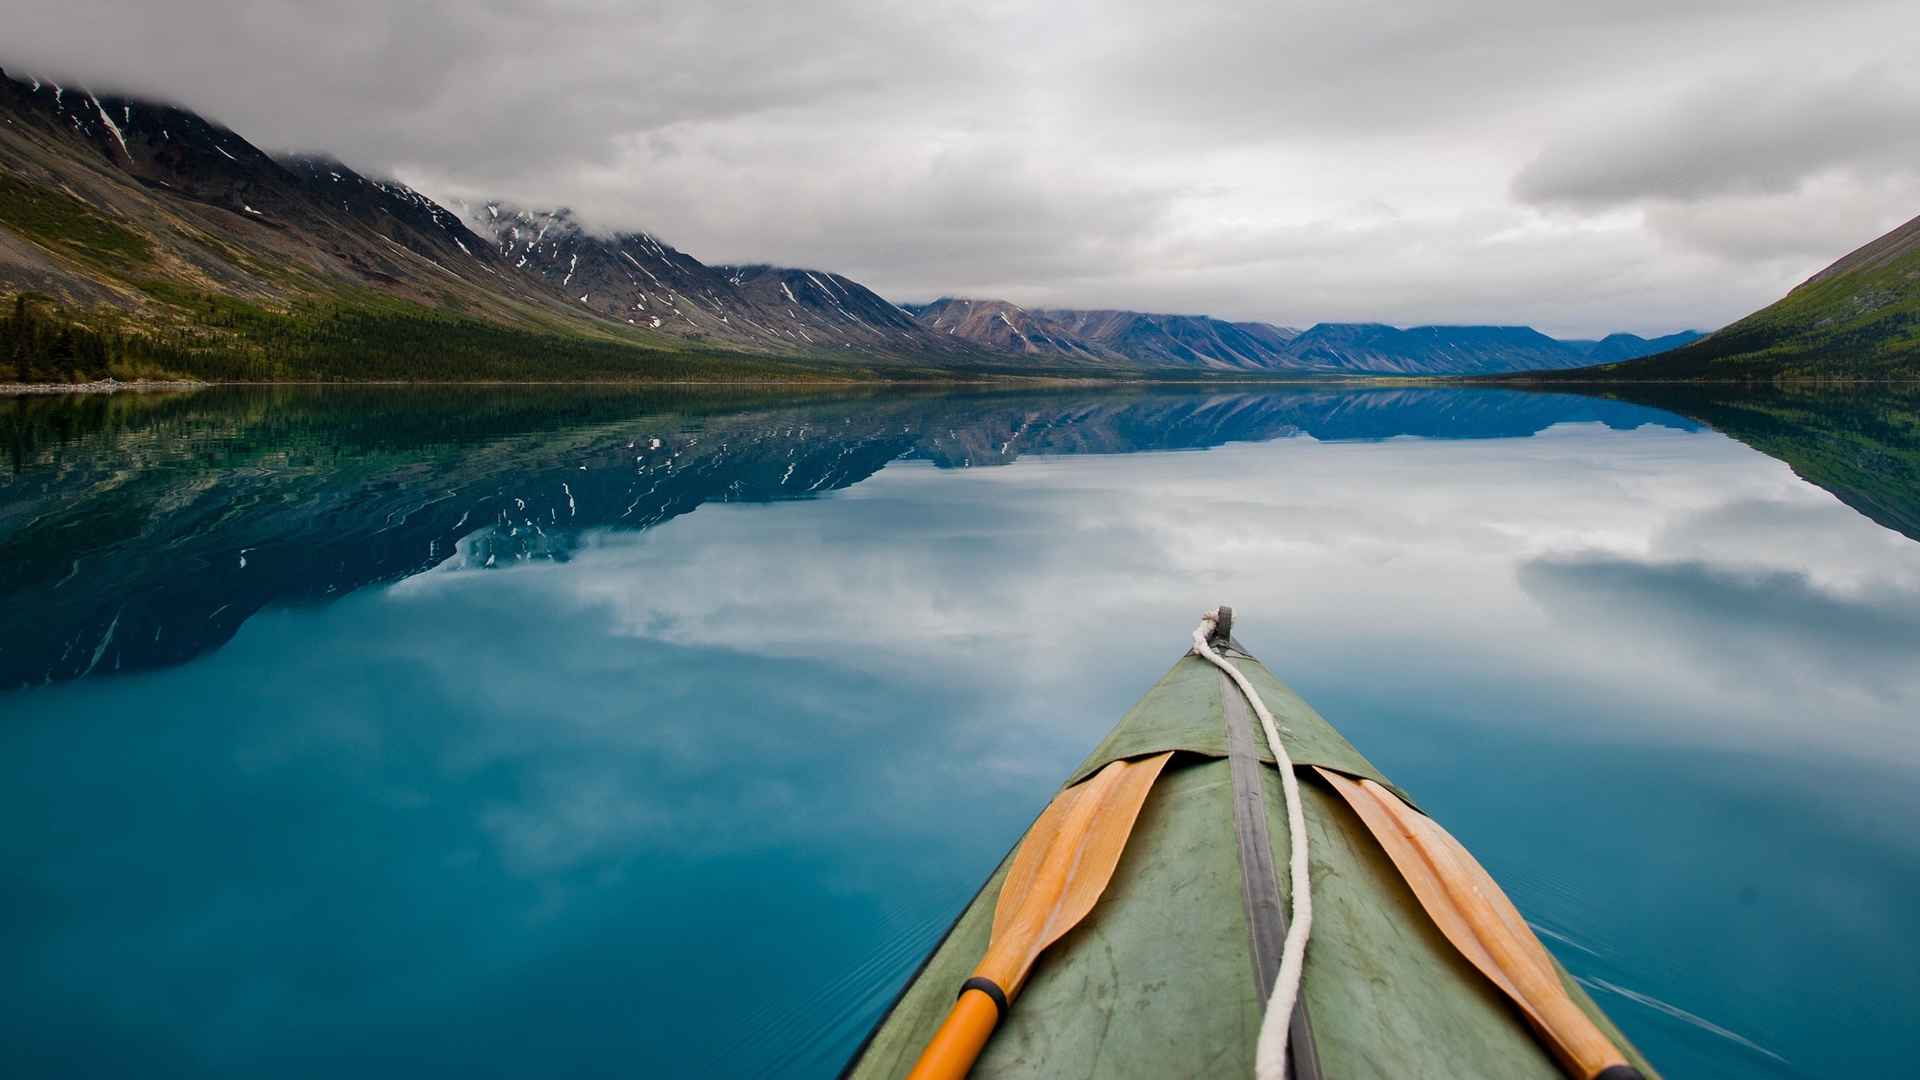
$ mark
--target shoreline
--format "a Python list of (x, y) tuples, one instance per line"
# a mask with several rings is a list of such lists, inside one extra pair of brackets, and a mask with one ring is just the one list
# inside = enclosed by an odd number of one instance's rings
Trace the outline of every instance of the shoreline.
[(397, 389), (440, 386), (493, 387), (557, 386), (644, 389), (679, 387), (719, 387), (842, 390), (850, 388), (911, 388), (1234, 387), (1267, 386), (1472, 388), (1550, 392), (1561, 387), (1706, 386), (1859, 386), (1915, 384), (1919, 379), (1854, 379), (1822, 378), (1738, 380), (1571, 379), (1464, 376), (1382, 375), (1318, 377), (1245, 375), (1214, 378), (1095, 378), (1046, 375), (943, 379), (614, 380), (294, 380), (254, 381), (142, 380), (121, 381), (110, 378), (80, 383), (0, 383), (0, 397), (44, 396), (197, 391), (216, 387), (381, 387)]
[(82, 383), (0, 383), (0, 396), (58, 395), (111, 393), (124, 391), (145, 392), (198, 390), (214, 384), (189, 380), (136, 380), (124, 382), (110, 378)]
[(556, 380), (232, 380), (144, 380), (118, 381), (110, 378), (82, 383), (0, 383), (0, 397), (11, 396), (184, 391), (231, 387), (409, 388), (424, 387), (598, 387), (635, 390), (678, 387), (819, 389), (824, 390), (907, 388), (1038, 388), (1194, 386), (1345, 386), (1388, 385), (1410, 381), (1402, 377), (1316, 377), (1256, 376), (1216, 378), (1159, 379), (1141, 377), (1095, 378), (1054, 375), (966, 377), (962, 378), (880, 379), (847, 378), (683, 380), (650, 379), (640, 380), (570, 379)]

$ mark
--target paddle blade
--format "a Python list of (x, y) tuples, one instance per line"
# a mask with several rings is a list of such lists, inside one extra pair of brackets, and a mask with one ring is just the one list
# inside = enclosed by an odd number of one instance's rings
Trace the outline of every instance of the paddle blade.
[(1581, 1078), (1638, 1076), (1612, 1042), (1570, 998), (1550, 957), (1503, 891), (1462, 845), (1433, 820), (1408, 806), (1390, 791), (1371, 780), (1353, 778), (1316, 766), (1316, 771), (1345, 799), (1379, 842), (1440, 931), (1460, 953), (1514, 1002), (1568, 1071)]
[(1137, 760), (1111, 762), (1089, 779), (1060, 793), (1035, 823), (1017, 851), (997, 901), (991, 944), (979, 970), (1014, 994), (1037, 955), (1083, 919), (1107, 887), (1146, 798), (1172, 752)]

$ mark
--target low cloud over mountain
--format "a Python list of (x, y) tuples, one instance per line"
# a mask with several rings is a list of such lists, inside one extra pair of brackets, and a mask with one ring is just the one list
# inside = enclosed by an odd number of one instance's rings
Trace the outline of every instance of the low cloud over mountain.
[(1500, 0), (1416, 10), (1378, 0), (1308, 11), (1210, 1), (1155, 6), (910, 4), (585, 5), (569, 2), (271, 5), (76, 0), (12, 13), (0, 59), (10, 69), (185, 102), (272, 148), (323, 149), (446, 201), (505, 197), (527, 207), (569, 206), (596, 230), (656, 233), (711, 262), (831, 266), (891, 297), (1002, 296), (1032, 307), (1211, 313), (1231, 321), (1533, 324), (1557, 336), (1594, 337), (1622, 329), (1648, 335), (1727, 322), (1777, 295), (1827, 260), (1909, 217), (1920, 182), (1912, 146), (1911, 4), (1883, 0), (1727, 5), (1698, 0), (1565, 7)]

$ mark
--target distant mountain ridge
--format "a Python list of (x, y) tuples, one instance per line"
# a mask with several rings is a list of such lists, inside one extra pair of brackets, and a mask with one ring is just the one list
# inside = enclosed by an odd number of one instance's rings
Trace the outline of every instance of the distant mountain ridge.
[(1582, 359), (1578, 351), (1531, 328), (1515, 326), (1428, 326), (1403, 329), (1381, 324), (1317, 324), (1289, 342), (1289, 352), (1301, 365), (1324, 370), (1407, 375), (1449, 374), (1542, 369), (1577, 365)]
[(1383, 324), (1316, 324), (1289, 343), (1289, 353), (1302, 363), (1313, 368), (1354, 372), (1409, 375), (1474, 374), (1571, 368), (1590, 362), (1595, 355), (1616, 357), (1639, 356), (1701, 337), (1697, 331), (1685, 331), (1652, 340), (1628, 333), (1617, 333), (1595, 342), (1557, 340), (1527, 326), (1420, 326), (1402, 329)]
[(80, 355), (101, 356), (120, 374), (187, 373), (213, 378), (754, 378), (886, 371), (1148, 377), (1279, 373), (1309, 376), (1486, 374), (1554, 369), (1657, 350), (1688, 334), (1652, 340), (1618, 333), (1598, 342), (1558, 342), (1526, 327), (1412, 327), (1321, 323), (1304, 331), (1262, 322), (1112, 309), (1031, 309), (999, 300), (951, 299), (901, 306), (840, 273), (759, 265), (709, 265), (648, 232), (594, 234), (564, 209), (528, 209), (498, 201), (448, 208), (402, 183), (369, 177), (324, 154), (269, 155), (229, 129), (180, 108), (0, 75), (0, 298), (31, 296), (41, 313), (23, 333), (52, 351), (60, 325), (96, 335), (98, 344), (44, 357), (39, 376), (78, 381)]
[(1596, 341), (1560, 341), (1526, 326), (1422, 326), (1403, 329), (1379, 323), (1321, 323), (1304, 330), (1258, 322), (1235, 323), (1200, 315), (1170, 315), (1116, 310), (1026, 309), (1005, 300), (945, 298), (928, 303), (904, 305), (928, 330), (972, 341), (983, 348), (1035, 356), (1071, 356), (1172, 368), (1327, 375), (1391, 375), (1416, 376), (1501, 373), (1577, 367), (1597, 359), (1641, 356), (1699, 338), (1699, 332), (1685, 331), (1652, 340), (1621, 332)]
[(1705, 336), (1701, 331), (1687, 330), (1650, 339), (1627, 333), (1616, 333), (1591, 343), (1579, 343), (1586, 346), (1581, 350), (1588, 363), (1625, 360), (1659, 353), (1688, 344)]
[(1117, 365), (1233, 371), (1269, 371), (1284, 368), (1283, 347), (1296, 330), (1262, 323), (1234, 323), (1199, 315), (1173, 315), (1116, 310), (1028, 309), (1004, 300), (943, 298), (930, 303), (904, 305), (925, 329), (999, 351), (1034, 356), (1079, 359)]
[(1122, 359), (1118, 355), (1090, 341), (1078, 337), (1054, 320), (1006, 301), (944, 298), (929, 303), (904, 305), (904, 309), (927, 331), (999, 351), (1031, 356), (1083, 358), (1105, 363)]
[(1282, 344), (1298, 331), (1265, 323), (1235, 323), (1203, 315), (1160, 314), (1108, 309), (1082, 310), (1056, 309), (1042, 312), (1071, 332), (1138, 363), (1178, 367), (1242, 371), (1269, 371), (1284, 368)]

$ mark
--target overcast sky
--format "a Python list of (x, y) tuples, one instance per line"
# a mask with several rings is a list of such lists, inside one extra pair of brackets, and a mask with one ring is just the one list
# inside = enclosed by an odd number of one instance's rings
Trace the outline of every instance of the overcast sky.
[(1913, 0), (1480, 0), (1144, 3), (843, 0), (620, 2), (613, 0), (165, 0), (63, 0), (10, 12), (0, 59), (8, 68), (167, 98), (209, 113), (262, 147), (325, 150), (366, 171), (393, 174), (443, 199), (501, 195), (529, 205), (567, 204), (600, 228), (647, 228), (707, 262), (763, 261), (840, 270), (901, 301), (947, 294), (1002, 297), (1030, 306), (1113, 306), (1306, 324), (1322, 320), (1530, 323), (1561, 335), (1715, 327), (1760, 306), (1846, 251), (1920, 212), (1920, 8)]

